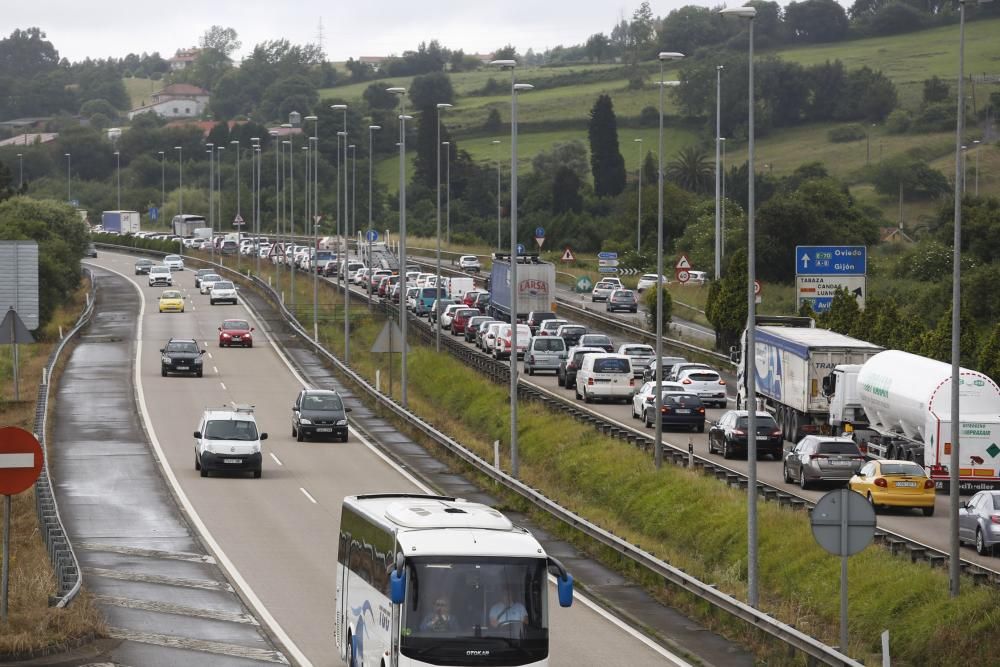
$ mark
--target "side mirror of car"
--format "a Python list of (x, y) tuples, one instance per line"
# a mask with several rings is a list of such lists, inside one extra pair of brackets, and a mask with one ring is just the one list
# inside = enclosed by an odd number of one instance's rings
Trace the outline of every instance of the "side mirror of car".
[(160, 350), (158, 350), (162, 353), (160, 354), (165, 353), (165, 348), (160, 348)]
[(268, 434), (265, 432), (260, 434), (260, 438), (259, 438), (261, 441), (269, 439), (268, 438)]
[(345, 412), (352, 412), (353, 410), (353, 408), (349, 407), (345, 407)]
[(966, 509), (968, 508), (968, 504), (967, 501), (961, 501), (960, 504), (960, 509)]
[(193, 437), (196, 438), (200, 439), (202, 436), (201, 432), (199, 431), (194, 431), (193, 433)]
[(201, 349), (200, 351), (199, 349), (199, 354), (202, 355), (206, 354), (207, 351), (203, 349)]

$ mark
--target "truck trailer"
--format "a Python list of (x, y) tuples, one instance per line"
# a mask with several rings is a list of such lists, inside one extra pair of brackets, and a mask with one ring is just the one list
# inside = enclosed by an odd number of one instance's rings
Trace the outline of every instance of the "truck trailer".
[(118, 210), (114, 211), (104, 211), (102, 214), (102, 227), (105, 232), (114, 232), (120, 234), (135, 234), (140, 231), (140, 214), (135, 211), (125, 211)]
[(747, 362), (752, 363), (755, 379), (758, 409), (765, 409), (774, 416), (786, 440), (796, 442), (804, 435), (830, 431), (829, 400), (823, 390), (824, 380), (837, 365), (863, 363), (884, 349), (879, 346), (826, 329), (816, 328), (811, 317), (758, 316), (755, 331), (755, 352), (751, 355), (747, 353), (747, 331), (743, 333), (737, 362), (738, 388), (737, 409), (747, 409), (745, 378)]
[[(200, 229), (208, 229), (209, 225), (203, 216), (188, 214), (177, 214), (172, 219), (172, 230), (174, 235), (184, 238), (201, 237), (203, 235), (195, 233)], [(210, 230), (205, 238), (212, 235)]]
[[(910, 460), (924, 466), (939, 490), (947, 490), (952, 443), (951, 364), (897, 350), (886, 350), (872, 357), (863, 364), (845, 364), (834, 368), (827, 385), (830, 402), (830, 422), (852, 435), (869, 457)], [(961, 492), (972, 492), (1000, 487), (1000, 387), (987, 376), (977, 371), (961, 368), (960, 373), (960, 422), (959, 475)]]
[[(528, 313), (535, 311), (553, 311), (555, 307), (555, 265), (540, 260), (537, 254), (517, 256), (517, 308), (516, 319), (522, 322), (526, 320)], [(487, 313), (496, 319), (509, 322), (511, 314), (511, 271), (510, 254), (493, 254), (493, 264), (489, 281), (490, 301)]]

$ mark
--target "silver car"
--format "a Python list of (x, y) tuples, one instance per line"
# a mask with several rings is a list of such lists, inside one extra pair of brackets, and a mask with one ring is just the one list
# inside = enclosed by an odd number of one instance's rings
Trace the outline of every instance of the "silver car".
[(844, 437), (827, 437), (810, 435), (802, 438), (795, 447), (785, 453), (783, 464), (783, 475), (786, 483), (797, 482), (802, 489), (806, 489), (811, 483), (826, 481), (848, 482), (860, 469), (865, 464), (865, 458), (856, 444), (852, 439)]
[(633, 373), (635, 377), (643, 377), (643, 370), (655, 357), (655, 351), (653, 347), (647, 344), (624, 344), (619, 347), (618, 354), (624, 354), (632, 359), (632, 363)]
[(606, 302), (611, 293), (621, 286), (616, 284), (601, 281), (597, 283), (592, 290), (592, 302), (604, 301)]
[(562, 338), (551, 336), (536, 336), (531, 338), (524, 356), (524, 370), (527, 375), (532, 375), (538, 371), (550, 371), (557, 374), (560, 365), (567, 357), (567, 346)]
[(1000, 542), (1000, 490), (978, 492), (968, 502), (963, 502), (959, 510), (959, 541), (973, 543), (979, 555), (989, 555), (994, 553), (996, 545)]

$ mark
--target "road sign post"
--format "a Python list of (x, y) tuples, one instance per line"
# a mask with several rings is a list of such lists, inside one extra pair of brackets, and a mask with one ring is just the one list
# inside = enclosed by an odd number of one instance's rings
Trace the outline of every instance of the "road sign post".
[(6, 623), (8, 612), (9, 561), (11, 496), (21, 493), (31, 487), (39, 477), (43, 463), (43, 454), (39, 442), (31, 433), (16, 427), (2, 427), (0, 431), (0, 494), (4, 494), (4, 510), (2, 546), (2, 582), (0, 582), (0, 621)]

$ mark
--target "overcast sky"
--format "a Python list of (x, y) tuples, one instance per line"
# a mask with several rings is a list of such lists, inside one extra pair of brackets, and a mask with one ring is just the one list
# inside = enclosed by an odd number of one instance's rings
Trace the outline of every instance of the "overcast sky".
[[(420, 42), (438, 39), (443, 46), (468, 53), (487, 52), (511, 42), (521, 53), (530, 47), (540, 51), (552, 46), (582, 43), (591, 33), (609, 32), (622, 14), (629, 18), (642, 0), (624, 2), (601, 0), (434, 0), (424, 1), (383, 0), (376, 2), (301, 0), (289, 2), (263, 2), (259, 0), (167, 0), (162, 2), (105, 0), (42, 0), (42, 6), (29, 2), (5, 2), (3, 37), (17, 28), (39, 27), (62, 56), (76, 62), (87, 58), (123, 57), (129, 53), (158, 52), (167, 59), (179, 49), (197, 45), (200, 36), (212, 25), (235, 28), (243, 45), (237, 57), (247, 54), (256, 43), (283, 38), (296, 45), (316, 42), (322, 19), (324, 48), (330, 60), (341, 61), (349, 57), (386, 55), (415, 49)], [(671, 9), (688, 4), (716, 5), (702, 0), (652, 0), (653, 15), (665, 16)]]

